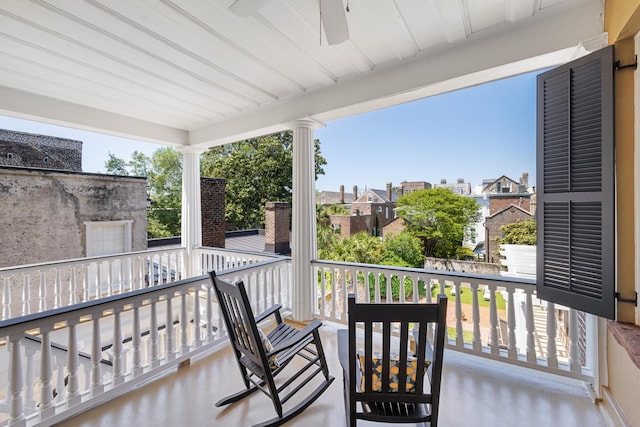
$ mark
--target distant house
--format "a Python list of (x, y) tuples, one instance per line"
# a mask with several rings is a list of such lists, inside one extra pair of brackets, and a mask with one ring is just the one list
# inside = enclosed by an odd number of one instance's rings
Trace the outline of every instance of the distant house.
[(447, 179), (442, 179), (440, 183), (433, 186), (436, 188), (444, 188), (448, 189), (454, 193), (460, 195), (467, 196), (472, 194), (472, 190), (471, 183), (465, 182), (463, 178), (458, 178), (456, 183), (447, 183)]
[(491, 193), (495, 194), (508, 193), (525, 193), (529, 192), (528, 183), (528, 173), (524, 172), (518, 182), (504, 175), (497, 179), (483, 181), (483, 185), (481, 193)]
[(416, 191), (428, 189), (432, 188), (432, 185), (430, 183), (423, 181), (415, 181), (411, 182), (403, 181), (400, 184), (400, 196)]
[(502, 237), (501, 227), (505, 225), (533, 219), (533, 215), (527, 210), (514, 204), (510, 204), (498, 210), (485, 219), (485, 228), (486, 232), (485, 237), (486, 256), (488, 262), (495, 263), (499, 263), (499, 255), (496, 254), (499, 246), (495, 241), (496, 238)]
[(370, 216), (369, 232), (373, 235), (377, 236), (382, 234), (382, 228), (389, 223), (395, 218), (395, 209), (398, 198), (398, 193), (392, 187), (391, 183), (387, 183), (386, 191), (373, 189), (366, 190), (361, 196), (352, 203), (351, 208), (352, 215), (361, 216)]
[(357, 197), (358, 190), (357, 186), (353, 186), (353, 193), (345, 193), (344, 189), (344, 185), (340, 185), (340, 191), (337, 192), (333, 191), (322, 191), (316, 194), (316, 204), (326, 206), (338, 204), (341, 205), (348, 205), (352, 203)]

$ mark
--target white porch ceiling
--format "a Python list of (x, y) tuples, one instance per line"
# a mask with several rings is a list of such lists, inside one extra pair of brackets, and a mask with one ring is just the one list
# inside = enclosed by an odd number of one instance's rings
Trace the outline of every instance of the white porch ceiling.
[(283, 129), (288, 121), (306, 117), (326, 121), (563, 62), (585, 51), (579, 46), (602, 45), (603, 0), (349, 0), (348, 25), (351, 39), (339, 45), (329, 46), (321, 35), (318, 0), (270, 0), (252, 16), (240, 17), (228, 9), (235, 0), (1, 0), (0, 5), (0, 114), (19, 117), (165, 144), (206, 147)]

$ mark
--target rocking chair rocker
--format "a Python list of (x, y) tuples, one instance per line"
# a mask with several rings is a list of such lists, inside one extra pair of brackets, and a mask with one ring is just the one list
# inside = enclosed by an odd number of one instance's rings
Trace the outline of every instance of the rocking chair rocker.
[[(224, 398), (216, 403), (217, 408), (240, 400), (258, 390), (270, 397), (278, 416), (253, 427), (267, 427), (278, 426), (294, 418), (310, 405), (327, 389), (334, 379), (329, 373), (319, 334), (320, 321), (314, 320), (303, 329), (299, 330), (284, 322), (280, 313), (281, 305), (275, 305), (254, 318), (243, 282), (233, 284), (222, 280), (212, 271), (210, 275), (225, 322), (229, 336), (246, 389)], [(324, 378), (314, 391), (290, 409), (284, 411), (283, 406), (293, 395), (304, 388), (317, 374), (322, 374)], [(276, 385), (275, 378), (297, 355), (305, 364), (294, 372), (281, 384)], [(275, 328), (266, 335), (256, 325), (273, 314), (276, 322)]]

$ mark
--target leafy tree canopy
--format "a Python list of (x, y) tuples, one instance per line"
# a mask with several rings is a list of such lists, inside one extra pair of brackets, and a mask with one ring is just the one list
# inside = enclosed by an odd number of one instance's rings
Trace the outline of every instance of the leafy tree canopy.
[(407, 232), (401, 232), (396, 235), (392, 235), (385, 238), (384, 243), (385, 253), (380, 264), (419, 268), (424, 268), (424, 256), (420, 239)]
[(181, 234), (181, 195), (182, 175), (181, 154), (171, 147), (162, 147), (155, 151), (151, 157), (137, 151), (133, 152), (131, 161), (127, 162), (109, 153), (109, 158), (105, 164), (107, 173), (134, 176), (146, 176), (148, 180), (148, 195), (151, 201), (151, 206), (148, 212), (148, 238), (154, 238), (178, 236)]
[(537, 232), (536, 231), (536, 224), (534, 220), (528, 220), (505, 225), (501, 227), (502, 237), (495, 240), (500, 244), (536, 245)]
[[(226, 217), (227, 222), (234, 225), (236, 229), (264, 228), (264, 207), (266, 202), (279, 201), (292, 203), (292, 162), (293, 135), (291, 131), (287, 131), (215, 147), (203, 154), (202, 161), (202, 176), (226, 179), (225, 201)], [(320, 141), (315, 139), (315, 177), (324, 173), (323, 167), (327, 161), (320, 155)]]
[(478, 215), (478, 205), (474, 199), (458, 195), (443, 187), (423, 190), (415, 191), (401, 197), (398, 201), (396, 211), (398, 216), (406, 222), (407, 231), (422, 241), (425, 257), (449, 258), (456, 257), (457, 249), (462, 246), (465, 227), (476, 220)]

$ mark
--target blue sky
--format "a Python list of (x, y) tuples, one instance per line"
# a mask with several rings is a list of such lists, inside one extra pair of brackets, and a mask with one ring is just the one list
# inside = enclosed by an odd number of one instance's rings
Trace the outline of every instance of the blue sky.
[(526, 74), (369, 113), (332, 122), (315, 132), (321, 143), (321, 152), (329, 163), (324, 167), (325, 175), (318, 178), (316, 185), (319, 190), (338, 191), (341, 183), (349, 193), (353, 186), (384, 189), (388, 181), (397, 186), (401, 181), (426, 181), (434, 184), (445, 178), (450, 183), (462, 178), (474, 187), (481, 184), (483, 179), (499, 177), (505, 175), (517, 181), (523, 172), (528, 172), (530, 186), (535, 184), (535, 96), (536, 74)]
[[(397, 186), (402, 181), (426, 181), (434, 184), (445, 178), (450, 183), (462, 178), (474, 187), (487, 178), (496, 178), (505, 175), (517, 181), (524, 171), (529, 173), (529, 185), (535, 185), (535, 72), (356, 116), (327, 123), (327, 127), (316, 130), (316, 136), (321, 142), (321, 151), (328, 163), (324, 168), (325, 174), (317, 178), (316, 189), (336, 192), (342, 184), (349, 193), (355, 184), (361, 191), (365, 188), (384, 189), (388, 181)], [(0, 128), (64, 137), (83, 141), (83, 170), (87, 172), (105, 172), (104, 166), (110, 152), (128, 161), (133, 151), (138, 150), (150, 155), (158, 145), (7, 117), (0, 116)]]

